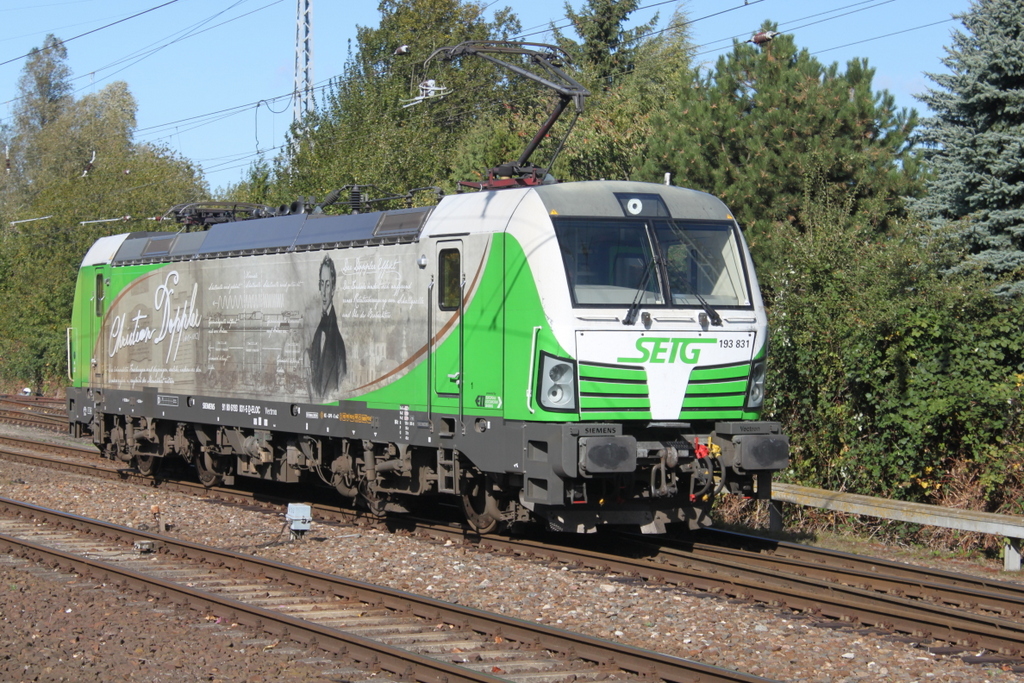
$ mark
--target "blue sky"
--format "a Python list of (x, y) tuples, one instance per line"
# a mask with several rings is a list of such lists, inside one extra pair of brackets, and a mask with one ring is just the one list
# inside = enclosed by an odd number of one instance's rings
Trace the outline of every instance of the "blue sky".
[[(125, 80), (138, 102), (138, 140), (161, 143), (202, 166), (212, 190), (238, 181), (259, 152), (272, 159), (292, 120), (291, 92), (294, 81), (296, 0), (169, 0), (115, 0), (0, 0), (0, 63), (0, 120), (9, 122), (25, 55), (51, 32), (66, 41), (77, 96), (97, 91), (114, 80)], [(664, 28), (678, 5), (689, 15), (694, 42), (701, 45), (698, 58), (709, 65), (731, 46), (731, 37), (748, 38), (766, 18), (772, 20), (826, 64), (864, 56), (876, 70), (875, 87), (893, 92), (899, 106), (923, 108), (913, 96), (931, 86), (923, 72), (940, 72), (951, 31), (962, 26), (950, 16), (969, 10), (970, 0), (734, 0), (642, 1), (634, 20), (643, 22), (660, 13), (659, 26)], [(342, 72), (358, 26), (375, 26), (379, 19), (375, 1), (314, 0), (314, 80), (321, 84)], [(549, 23), (565, 26), (564, 3), (538, 0), (499, 0), (489, 4), (488, 12), (509, 5), (519, 16), (529, 41), (550, 41)], [(580, 8), (582, 0), (571, 0), (572, 7)]]

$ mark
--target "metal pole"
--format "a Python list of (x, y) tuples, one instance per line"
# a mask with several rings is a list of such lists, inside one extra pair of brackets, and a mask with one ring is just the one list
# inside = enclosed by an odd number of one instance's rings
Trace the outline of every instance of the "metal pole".
[(782, 532), (784, 528), (783, 521), (783, 502), (778, 500), (769, 500), (769, 531), (777, 533)]
[(304, 115), (310, 112), (313, 108), (312, 88), (313, 82), (312, 0), (297, 0), (297, 17), (294, 85), (293, 102), (293, 119), (296, 123), (300, 121)]

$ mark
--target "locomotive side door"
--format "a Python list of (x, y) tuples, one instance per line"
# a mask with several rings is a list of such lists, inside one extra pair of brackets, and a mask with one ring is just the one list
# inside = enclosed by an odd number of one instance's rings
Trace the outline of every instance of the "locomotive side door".
[(463, 382), (463, 344), (464, 334), (462, 321), (465, 287), (465, 276), (463, 270), (463, 245), (461, 240), (443, 240), (436, 244), (437, 277), (431, 310), (432, 321), (431, 350), (433, 358), (431, 382), (438, 409), (460, 408)]
[(83, 360), (88, 362), (87, 381), (91, 384), (101, 383), (104, 378), (103, 371), (105, 367), (107, 335), (103, 333), (104, 316), (108, 307), (107, 292), (109, 284), (109, 272), (107, 267), (101, 265), (96, 269), (91, 310), (88, 315), (82, 317), (87, 319), (89, 324), (87, 329), (83, 330), (89, 343), (95, 340), (95, 347), (88, 346), (77, 350), (78, 354), (85, 354)]

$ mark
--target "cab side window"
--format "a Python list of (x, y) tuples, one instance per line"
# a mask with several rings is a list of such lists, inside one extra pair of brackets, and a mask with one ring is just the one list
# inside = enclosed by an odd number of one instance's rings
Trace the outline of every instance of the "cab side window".
[(439, 255), (439, 279), (438, 304), (440, 309), (446, 311), (453, 311), (459, 308), (461, 296), (461, 274), (460, 253), (458, 249), (443, 249)]
[(103, 314), (104, 286), (104, 277), (102, 273), (97, 273), (95, 280), (95, 292), (94, 296), (95, 306), (95, 315), (100, 318)]

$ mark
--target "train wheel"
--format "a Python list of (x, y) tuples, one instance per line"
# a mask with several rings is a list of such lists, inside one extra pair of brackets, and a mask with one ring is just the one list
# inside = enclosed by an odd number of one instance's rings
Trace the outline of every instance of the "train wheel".
[(207, 488), (217, 486), (223, 483), (223, 474), (216, 470), (214, 457), (206, 452), (199, 452), (195, 458), (195, 465), (199, 481)]
[(151, 476), (155, 474), (159, 467), (161, 458), (154, 455), (135, 455), (135, 465), (137, 470), (144, 476)]
[(467, 521), (474, 530), (481, 534), (493, 533), (500, 527), (500, 513), (497, 513), (497, 501), (490, 493), (486, 478), (483, 474), (470, 467), (463, 469), (463, 478), (461, 483), (463, 510)]

